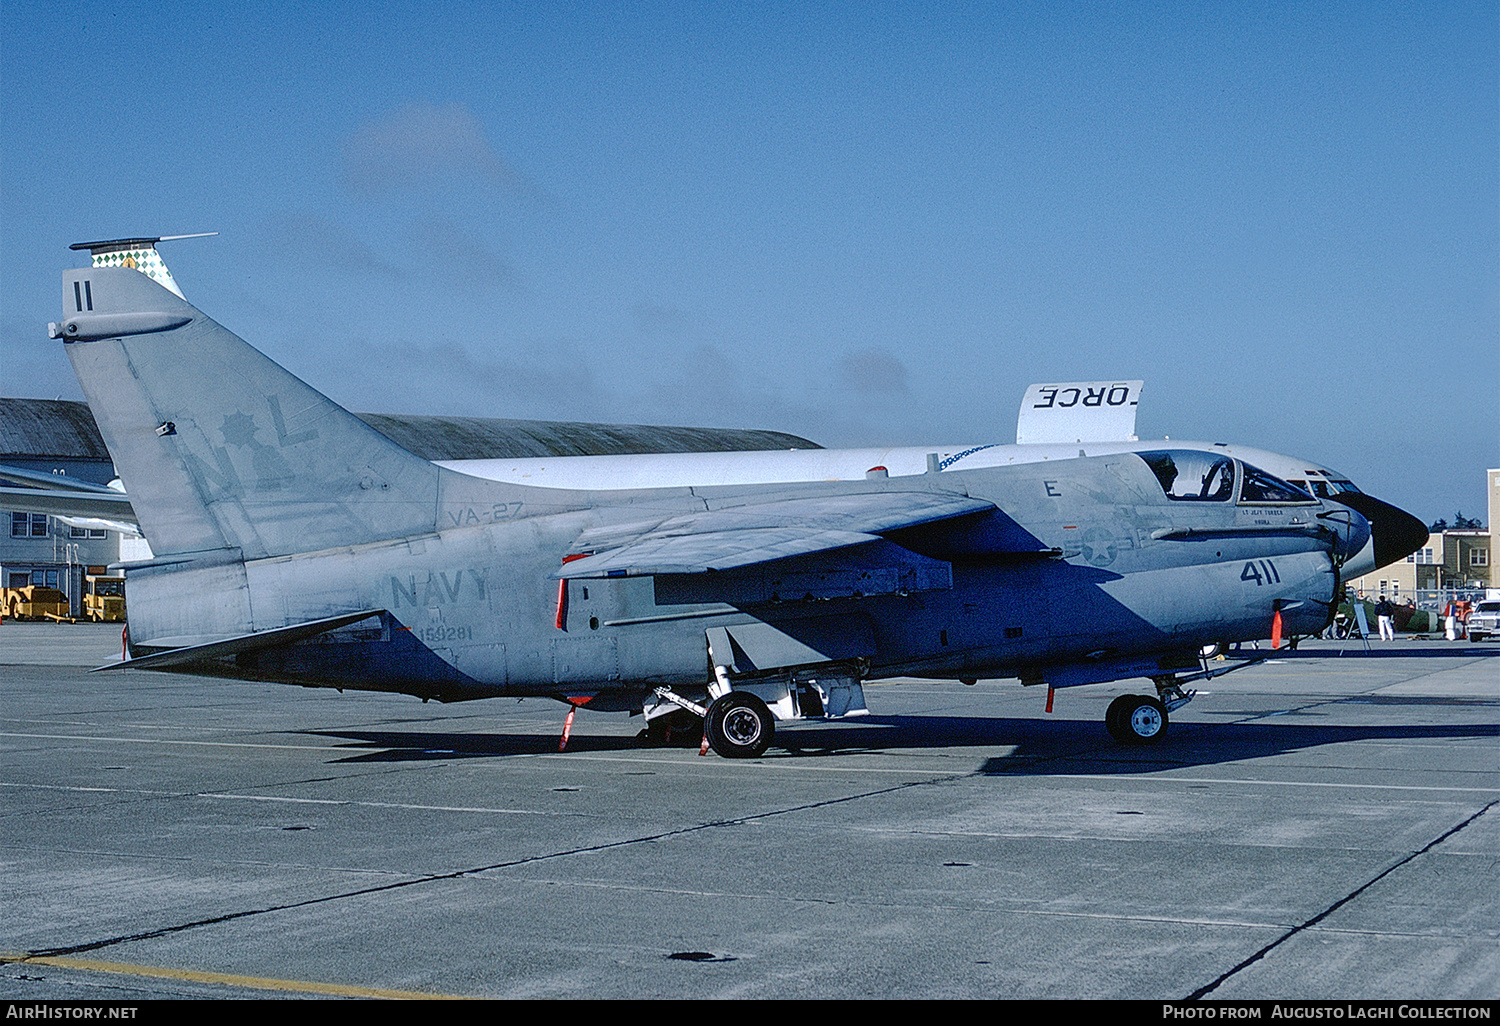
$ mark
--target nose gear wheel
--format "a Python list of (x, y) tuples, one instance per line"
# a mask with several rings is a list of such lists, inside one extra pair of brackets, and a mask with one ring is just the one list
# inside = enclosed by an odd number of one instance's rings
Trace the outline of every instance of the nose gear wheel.
[(1122, 743), (1137, 745), (1156, 743), (1165, 733), (1170, 722), (1165, 704), (1153, 697), (1140, 695), (1125, 695), (1115, 699), (1108, 708), (1106, 715), (1106, 726), (1111, 736)]

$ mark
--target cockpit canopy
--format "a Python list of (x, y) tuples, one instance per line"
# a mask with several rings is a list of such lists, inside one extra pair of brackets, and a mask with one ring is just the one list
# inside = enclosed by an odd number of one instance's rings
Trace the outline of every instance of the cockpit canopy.
[(1258, 468), (1219, 453), (1190, 450), (1157, 450), (1136, 453), (1154, 473), (1167, 497), (1173, 501), (1224, 502), (1235, 500), (1241, 504), (1308, 504), (1316, 501), (1311, 494)]
[(1331, 498), (1336, 499), (1340, 495), (1350, 493), (1361, 494), (1360, 489), (1347, 479), (1339, 479), (1329, 476), (1325, 479), (1321, 479), (1310, 472), (1307, 480), (1295, 479), (1289, 479), (1289, 483), (1299, 488), (1303, 488), (1319, 498)]

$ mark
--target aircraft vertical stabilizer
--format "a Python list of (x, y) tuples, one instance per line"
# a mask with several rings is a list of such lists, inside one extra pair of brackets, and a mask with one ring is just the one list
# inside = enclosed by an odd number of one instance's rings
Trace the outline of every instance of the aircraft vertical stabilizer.
[(282, 555), (434, 531), (440, 475), (447, 473), (402, 449), (279, 366), (153, 278), (126, 267), (95, 267), (66, 271), (63, 289), (65, 320), (50, 330), (68, 343), (66, 348), (141, 524), (158, 557), (231, 548), (247, 558)]
[(1036, 444), (1135, 441), (1136, 414), (1143, 380), (1033, 384), (1027, 389), (1018, 414), (1016, 441), (1018, 445)]

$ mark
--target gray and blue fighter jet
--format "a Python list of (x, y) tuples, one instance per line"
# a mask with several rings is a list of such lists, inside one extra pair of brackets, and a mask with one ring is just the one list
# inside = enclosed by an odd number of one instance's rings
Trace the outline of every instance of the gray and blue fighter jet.
[(965, 680), (1013, 678), (1054, 688), (1140, 677), (1154, 681), (1155, 693), (1117, 698), (1105, 718), (1111, 734), (1128, 743), (1159, 740), (1191, 681), (1210, 675), (1205, 647), (1322, 631), (1342, 595), (1341, 566), (1369, 542), (1371, 525), (1354, 509), (1303, 490), (1228, 453), (1169, 447), (977, 469), (946, 469), (934, 455), (926, 473), (825, 482), (620, 489), (541, 488), (473, 476), (414, 456), (274, 363), (135, 264), (70, 269), (63, 277), (64, 320), (50, 327), (69, 355), (154, 557), (127, 570), (130, 668), (410, 694), (444, 702), (495, 696), (546, 697), (597, 710), (643, 712), (652, 726), (698, 719), (713, 750), (729, 758), (762, 755), (780, 722), (865, 713), (863, 682), (898, 676)]

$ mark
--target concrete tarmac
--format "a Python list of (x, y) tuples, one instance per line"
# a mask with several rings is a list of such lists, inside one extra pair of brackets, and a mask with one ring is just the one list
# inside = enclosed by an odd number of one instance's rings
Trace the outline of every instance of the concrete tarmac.
[(1114, 695), (1152, 690), (1144, 680), (1061, 691), (1048, 715), (1043, 692), (1010, 682), (873, 684), (866, 689), (872, 715), (858, 722), (786, 725), (765, 758), (735, 762), (686, 747), (638, 748), (639, 718), (579, 711), (567, 751), (557, 751), (566, 707), (544, 700), (425, 704), (413, 699), (132, 671), (87, 673), (120, 653), (118, 626), (0, 624), (0, 988), (8, 999), (114, 1000), (288, 996), (461, 996), (511, 998), (770, 998), (1497, 999), (1500, 991), (1500, 643), (1303, 643), (1297, 651), (1204, 684), (1158, 746), (1128, 749), (1108, 739), (1101, 718)]

